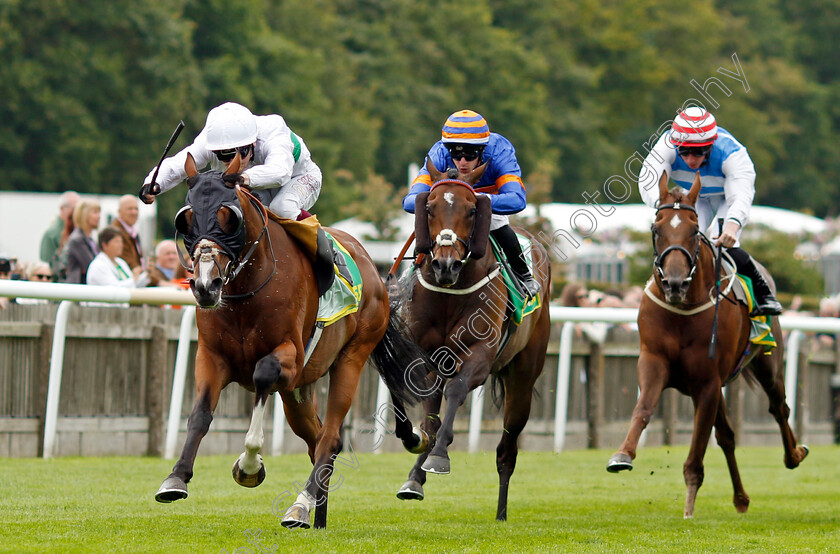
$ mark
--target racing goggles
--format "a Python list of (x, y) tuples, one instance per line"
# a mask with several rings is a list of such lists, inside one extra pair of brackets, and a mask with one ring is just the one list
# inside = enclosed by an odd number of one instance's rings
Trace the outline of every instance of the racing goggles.
[(223, 163), (227, 163), (234, 159), (234, 158), (238, 150), (240, 157), (244, 159), (249, 153), (251, 149), (251, 145), (247, 145), (242, 147), (223, 150), (214, 150), (213, 152), (217, 159)]

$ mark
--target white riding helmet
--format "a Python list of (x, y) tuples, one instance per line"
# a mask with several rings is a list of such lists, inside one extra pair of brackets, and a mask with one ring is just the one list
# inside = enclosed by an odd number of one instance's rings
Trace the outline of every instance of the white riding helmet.
[(257, 125), (255, 117), (248, 108), (234, 102), (227, 102), (209, 111), (205, 125), (207, 141), (207, 149), (213, 151), (227, 150), (252, 144), (257, 140)]

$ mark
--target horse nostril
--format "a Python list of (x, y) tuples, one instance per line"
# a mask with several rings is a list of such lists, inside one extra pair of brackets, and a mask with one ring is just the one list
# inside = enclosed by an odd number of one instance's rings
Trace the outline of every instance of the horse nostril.
[(209, 292), (214, 295), (219, 294), (223, 286), (223, 280), (217, 277), (213, 279), (211, 283)]
[(451, 271), (456, 273), (459, 272), (463, 265), (463, 261), (457, 260), (452, 263), (451, 267)]
[(439, 271), (441, 267), (440, 261), (438, 259), (434, 259), (432, 262), (432, 266), (434, 270)]

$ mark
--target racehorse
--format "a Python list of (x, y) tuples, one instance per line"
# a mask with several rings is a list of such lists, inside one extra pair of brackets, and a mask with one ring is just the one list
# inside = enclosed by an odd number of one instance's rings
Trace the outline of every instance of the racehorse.
[[(421, 364), (413, 364), (414, 377), (404, 369), (424, 353), (403, 335), (376, 267), (358, 242), (342, 231), (329, 230), (356, 262), (361, 276), (361, 294), (356, 311), (325, 327), (315, 324), (320, 300), (311, 262), (299, 243), (277, 221), (270, 219), (264, 206), (241, 185), (239, 154), (225, 171), (198, 172), (191, 156), (186, 161), (189, 189), (186, 206), (176, 215), (176, 229), (182, 234), (194, 267), (194, 278), (189, 282), (197, 303), (198, 342), (195, 364), (196, 398), (188, 424), (187, 435), (181, 456), (155, 496), (160, 503), (186, 498), (199, 443), (207, 432), (222, 389), (232, 381), (255, 393), (255, 402), (243, 453), (233, 465), (233, 477), (238, 484), (254, 488), (265, 479), (265, 468), (259, 452), (264, 441), (263, 420), (268, 396), (279, 390), (289, 427), (306, 442), (313, 467), (306, 485), (280, 522), (287, 527), (310, 527), (310, 512), (315, 509), (314, 527), (326, 527), (328, 488), (335, 458), (342, 449), (341, 424), (351, 405), (364, 364), (371, 357), (395, 399), (411, 404), (417, 400), (407, 385), (409, 378), (420, 386), (429, 371)], [(314, 383), (328, 372), (330, 376), (325, 418), (322, 424), (315, 409)]]
[[(504, 429), (497, 451), (496, 461), (500, 484), (496, 520), (506, 520), (509, 481), (514, 470), (518, 453), (517, 440), (529, 417), (534, 384), (543, 369), (550, 329), (549, 308), (545, 303), (516, 326), (508, 316), (508, 293), (498, 271), (498, 264), (488, 242), (491, 213), (490, 197), (475, 193), (472, 187), (481, 177), (486, 165), (479, 166), (461, 181), (447, 178), (431, 164), (426, 163), (434, 184), (429, 192), (420, 193), (416, 200), (416, 251), (426, 253), (420, 266), (399, 284), (402, 294), (398, 300), (404, 319), (421, 346), (436, 363), (434, 382), (423, 402), (425, 415), (421, 427), (423, 438), (431, 440), (412, 449), (411, 440), (404, 439), (405, 447), (420, 455), (397, 495), (400, 499), (423, 499), (427, 472), (445, 474), (450, 472), (449, 446), (453, 440), (453, 426), (456, 413), (470, 391), (483, 384), (492, 373), (495, 386), (500, 384), (504, 402)], [(550, 289), (550, 270), (546, 250), (532, 241), (535, 275), (545, 293)], [(398, 401), (393, 403), (397, 414), (396, 435), (410, 437), (411, 425)], [(442, 397), (447, 400), (442, 422), (440, 416)]]
[[(668, 177), (664, 172), (659, 182), (660, 197), (652, 232), (655, 258), (653, 280), (655, 286), (648, 285), (639, 310), (638, 321), (641, 346), (638, 367), (640, 394), (633, 412), (629, 431), (621, 447), (609, 460), (607, 470), (613, 472), (631, 469), (640, 435), (648, 423), (664, 388), (672, 387), (691, 397), (694, 405), (694, 428), (689, 452), (683, 470), (687, 490), (684, 517), (693, 517), (696, 496), (704, 477), (703, 459), (714, 424), (716, 440), (724, 452), (733, 485), (735, 509), (742, 513), (748, 511), (749, 499), (742, 485), (735, 457), (735, 436), (727, 416), (722, 387), (740, 371), (751, 384), (757, 381), (769, 397), (769, 410), (776, 420), (781, 431), (786, 468), (795, 469), (808, 453), (807, 446), (799, 445), (788, 423), (789, 409), (785, 400), (784, 377), (784, 347), (778, 319), (772, 319), (771, 330), (778, 345), (767, 355), (767, 346), (750, 344), (750, 321), (747, 307), (736, 301), (731, 290), (722, 291), (715, 307), (719, 284), (716, 279), (715, 252), (709, 241), (700, 231), (695, 206), (701, 186), (698, 172), (688, 195), (679, 187), (667, 190)], [(718, 319), (714, 348), (710, 348), (716, 316)]]

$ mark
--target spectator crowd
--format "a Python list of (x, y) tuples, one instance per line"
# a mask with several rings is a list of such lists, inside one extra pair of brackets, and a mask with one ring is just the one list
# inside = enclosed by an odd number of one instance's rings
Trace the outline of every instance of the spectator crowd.
[[(177, 244), (172, 240), (162, 240), (152, 249), (144, 249), (138, 232), (139, 206), (137, 196), (125, 195), (119, 198), (117, 217), (108, 225), (101, 227), (101, 207), (96, 201), (83, 199), (74, 190), (61, 194), (58, 214), (43, 234), (40, 247), (40, 260), (21, 261), (0, 253), (0, 278), (31, 281), (116, 286), (131, 288), (148, 287), (172, 287), (183, 288), (190, 272), (181, 266)], [(0, 309), (5, 308), (10, 301), (23, 304), (36, 302), (21, 298), (11, 300), (0, 296)]]

